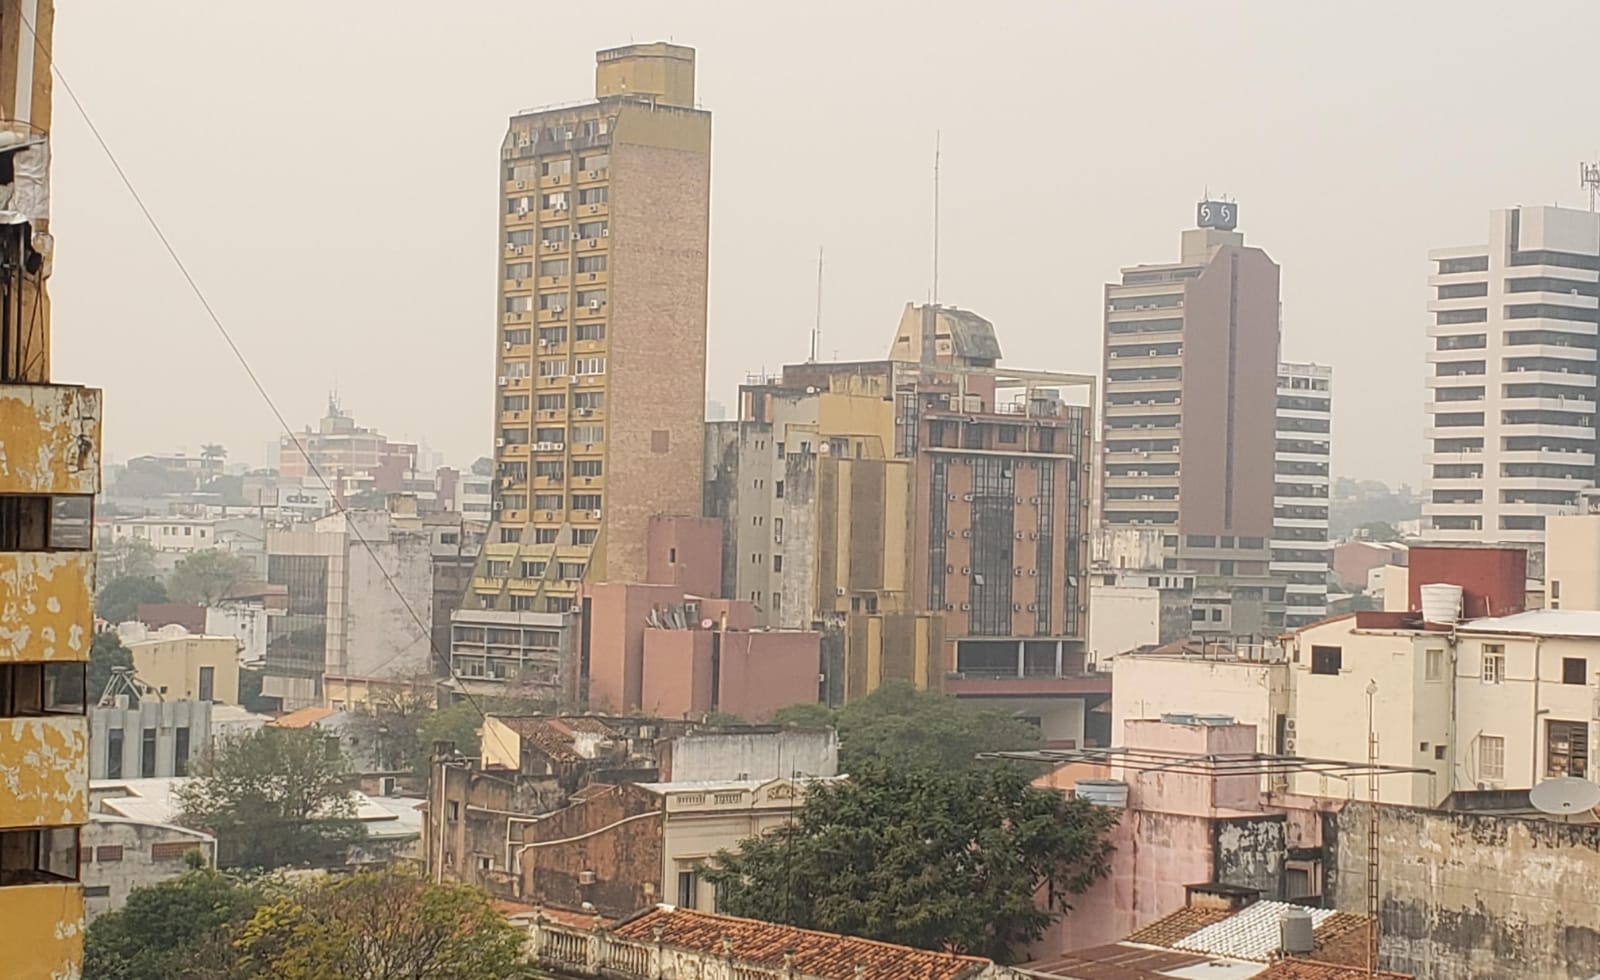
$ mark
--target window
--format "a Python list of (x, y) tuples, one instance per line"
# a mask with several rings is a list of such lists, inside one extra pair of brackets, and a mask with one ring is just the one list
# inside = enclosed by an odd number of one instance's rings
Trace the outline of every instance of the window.
[(526, 595), (514, 595), (509, 596), (511, 611), (532, 611), (533, 607), (533, 597)]
[(604, 438), (604, 427), (600, 425), (580, 425), (572, 428), (572, 441), (576, 443), (592, 444), (602, 442)]
[(579, 358), (576, 360), (575, 375), (604, 375), (606, 368), (606, 361), (604, 357), (594, 357), (592, 358)]
[(582, 239), (598, 239), (604, 237), (608, 234), (607, 221), (588, 221), (579, 224), (576, 237)]
[(576, 296), (577, 303), (581, 307), (593, 308), (605, 305), (607, 298), (606, 289), (579, 290)]
[(539, 370), (538, 372), (540, 377), (558, 377), (566, 375), (567, 363), (563, 360), (544, 360), (539, 362)]
[(1583, 685), (1587, 683), (1587, 658), (1577, 657), (1565, 657), (1562, 661), (1562, 683), (1570, 685)]
[(576, 340), (581, 341), (603, 341), (606, 336), (606, 327), (604, 323), (578, 324), (576, 331)]
[(1568, 776), (1585, 777), (1587, 773), (1588, 744), (1587, 723), (1581, 722), (1549, 720), (1546, 724), (1546, 778)]
[(558, 528), (535, 528), (535, 534), (534, 543), (539, 544), (555, 544), (558, 532)]
[(581, 580), (585, 570), (585, 564), (581, 562), (571, 562), (563, 561), (558, 563), (559, 577), (564, 580), (571, 581)]
[(1430, 681), (1440, 681), (1443, 676), (1444, 651), (1441, 647), (1425, 650), (1425, 680)]
[(110, 893), (110, 886), (106, 885), (97, 885), (95, 886), (87, 886), (83, 889), (85, 898), (102, 898), (109, 897)]
[(543, 577), (548, 564), (542, 561), (525, 560), (521, 562), (521, 577), (527, 579), (535, 579)]
[[(542, 260), (539, 266), (540, 275), (552, 277), (565, 275), (568, 270), (568, 258), (555, 258)], [(528, 263), (522, 263), (523, 267), (527, 267)]]
[(582, 256), (577, 259), (577, 272), (582, 273), (596, 273), (606, 271), (607, 267), (607, 255), (591, 255), (589, 256)]
[(604, 408), (605, 398), (605, 393), (601, 391), (577, 392), (573, 398), (573, 406), (580, 411), (591, 410), (596, 410)]
[(215, 666), (201, 666), (199, 670), (198, 685), (198, 701), (215, 701)]
[(1504, 646), (1500, 644), (1482, 644), (1482, 655), (1481, 678), (1484, 683), (1499, 684), (1505, 680), (1505, 663)]
[(103, 845), (94, 849), (94, 859), (96, 863), (109, 863), (120, 862), (124, 860), (124, 849), (122, 845)]
[(597, 539), (598, 533), (597, 529), (589, 528), (579, 528), (574, 531), (574, 544), (587, 545), (595, 543)]
[(565, 407), (566, 401), (564, 394), (543, 394), (538, 396), (536, 404), (539, 411), (559, 411)]
[(1338, 674), (1342, 667), (1342, 648), (1333, 646), (1321, 646), (1313, 645), (1312, 649), (1311, 670), (1312, 674), (1333, 675)]
[(562, 494), (536, 494), (534, 500), (534, 510), (554, 511), (563, 509), (564, 498)]
[(776, 573), (781, 573), (783, 569), (783, 559), (782, 555), (775, 555), (773, 559), (773, 571)]
[(541, 427), (536, 429), (534, 441), (538, 443), (565, 443), (565, 429), (557, 427)]
[(698, 888), (698, 877), (695, 871), (680, 871), (678, 875), (678, 903), (679, 908), (695, 909), (695, 900)]
[(573, 494), (571, 501), (572, 509), (583, 511), (601, 510), (601, 494)]
[(151, 861), (170, 861), (181, 860), (191, 850), (197, 849), (193, 843), (189, 841), (154, 842), (151, 847)]
[(1439, 260), (1438, 274), (1445, 275), (1488, 271), (1488, 256), (1475, 256), (1471, 257), (1443, 259)]
[(579, 169), (586, 172), (593, 171), (602, 171), (607, 169), (609, 165), (609, 152), (600, 152), (587, 155), (580, 158)]
[(548, 347), (564, 344), (567, 338), (567, 329), (564, 325), (554, 327), (544, 327), (540, 329), (538, 337), (541, 345)]
[(584, 477), (597, 477), (602, 475), (603, 465), (601, 460), (575, 460), (573, 464), (573, 472), (575, 476)]
[(152, 778), (156, 776), (157, 754), (156, 731), (152, 729), (144, 729), (141, 748), (141, 775), (145, 778)]
[(784, 496), (784, 481), (780, 480), (774, 482), (775, 497), (781, 500)]
[(0, 831), (0, 887), (6, 886), (77, 880), (79, 868), (78, 833), (74, 826)]
[(1477, 739), (1478, 745), (1478, 775), (1485, 780), (1503, 780), (1505, 776), (1505, 740), (1503, 736), (1479, 735)]
[(81, 662), (0, 664), (0, 717), (18, 717), (60, 714), (83, 714), (86, 706), (86, 665)]
[(519, 541), (521, 528), (507, 527), (501, 527), (499, 533), (500, 543), (514, 543)]

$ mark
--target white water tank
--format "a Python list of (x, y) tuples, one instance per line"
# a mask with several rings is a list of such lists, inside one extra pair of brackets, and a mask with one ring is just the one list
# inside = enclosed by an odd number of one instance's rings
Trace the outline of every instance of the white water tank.
[(1420, 599), (1423, 621), (1427, 624), (1454, 625), (1460, 620), (1463, 590), (1459, 585), (1436, 583), (1420, 585)]
[(1125, 781), (1106, 779), (1081, 779), (1074, 782), (1074, 795), (1097, 805), (1124, 809), (1128, 803), (1129, 787)]
[(1312, 914), (1304, 908), (1292, 908), (1285, 911), (1280, 918), (1281, 951), (1287, 955), (1303, 955), (1311, 953), (1314, 948), (1314, 924)]

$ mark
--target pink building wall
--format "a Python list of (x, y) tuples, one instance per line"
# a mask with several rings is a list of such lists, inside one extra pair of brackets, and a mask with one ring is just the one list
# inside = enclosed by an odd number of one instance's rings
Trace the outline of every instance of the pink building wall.
[(625, 712), (639, 708), (642, 704), (644, 663), (644, 633), (647, 618), (652, 608), (665, 607), (682, 601), (683, 593), (677, 586), (625, 583), (600, 583), (586, 589), (585, 596), (590, 599), (590, 647), (589, 702), (597, 710)]
[(720, 670), (719, 710), (752, 722), (766, 721), (779, 709), (793, 704), (817, 703), (819, 694), (820, 634), (813, 631), (777, 631), (773, 632), (731, 632), (722, 634), (719, 662)]
[(677, 515), (657, 515), (650, 518), (646, 530), (646, 580), (653, 584), (669, 584), (677, 586), (690, 595), (701, 596), (717, 596), (721, 590), (722, 558), (721, 546), (722, 524), (720, 519)]
[(704, 598), (699, 601), (701, 620), (710, 620), (713, 624), (713, 628), (725, 628), (731, 630), (750, 630), (756, 626), (756, 614), (754, 606), (748, 599)]
[(683, 718), (701, 715), (708, 711), (712, 698), (712, 633), (704, 630), (674, 630), (646, 629), (643, 638), (643, 710), (664, 718)]

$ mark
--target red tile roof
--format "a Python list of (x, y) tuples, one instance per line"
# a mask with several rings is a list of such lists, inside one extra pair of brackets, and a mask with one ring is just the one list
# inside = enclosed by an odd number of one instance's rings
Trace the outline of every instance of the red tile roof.
[(723, 954), (725, 939), (734, 957), (774, 968), (783, 968), (785, 951), (793, 952), (795, 972), (822, 980), (856, 980), (856, 966), (862, 967), (862, 980), (955, 980), (979, 973), (990, 965), (989, 959), (934, 952), (858, 938), (664, 906), (658, 906), (615, 926), (614, 935), (637, 941), (654, 941), (657, 928), (661, 930), (660, 941), (666, 945), (708, 953)]
[(1172, 971), (1211, 962), (1216, 958), (1206, 954), (1150, 948), (1119, 943), (1077, 950), (1051, 960), (1025, 964), (1024, 968), (1033, 973), (1076, 980), (1170, 980)]
[(571, 735), (557, 730), (543, 717), (515, 717), (491, 716), (553, 760), (560, 762), (577, 762), (583, 757), (573, 748)]
[(1203, 928), (1222, 921), (1233, 915), (1233, 911), (1225, 908), (1185, 907), (1145, 926), (1126, 937), (1126, 942), (1168, 947)]
[(338, 713), (335, 709), (313, 706), (300, 709), (278, 717), (269, 723), (271, 727), (296, 729), (309, 727)]
[(1267, 970), (1257, 975), (1256, 980), (1363, 980), (1370, 977), (1376, 977), (1380, 980), (1412, 980), (1411, 975), (1385, 971), (1369, 974), (1364, 967), (1349, 966), (1304, 959), (1285, 959), (1270, 965)]

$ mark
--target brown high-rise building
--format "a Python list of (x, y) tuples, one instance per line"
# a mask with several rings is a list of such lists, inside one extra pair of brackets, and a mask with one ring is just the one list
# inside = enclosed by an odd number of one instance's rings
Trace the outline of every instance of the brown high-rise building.
[(495, 393), (495, 522), (467, 603), (478, 608), (541, 612), (566, 611), (582, 582), (644, 580), (646, 527), (651, 515), (700, 513), (704, 409), (711, 118), (694, 105), (694, 50), (663, 42), (604, 50), (597, 54), (595, 101), (571, 107), (531, 110), (513, 116), (501, 152), (500, 304)]
[(1283, 586), (1269, 576), (1270, 544), (1274, 528), (1274, 486), (1279, 338), (1279, 268), (1262, 249), (1245, 246), (1233, 202), (1206, 201), (1198, 205), (1196, 228), (1183, 232), (1179, 262), (1124, 268), (1121, 283), (1106, 285), (1102, 517), (1104, 525), (1160, 533), (1164, 568), (1196, 573), (1197, 598), (1210, 594), (1217, 602), (1195, 604), (1198, 632), (1267, 633), (1283, 625)]

